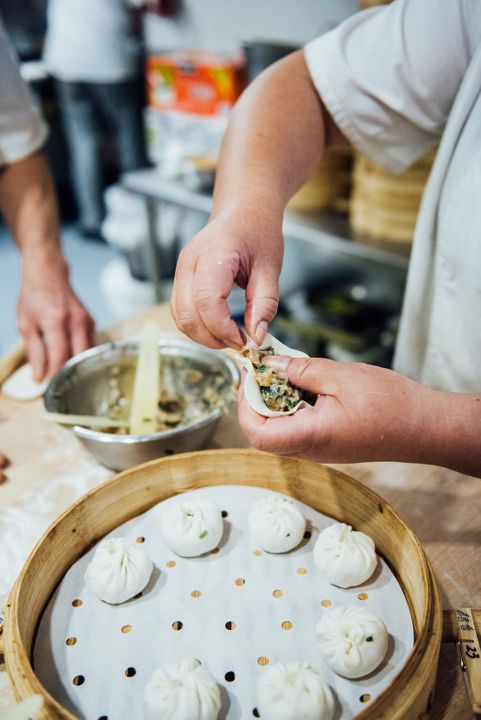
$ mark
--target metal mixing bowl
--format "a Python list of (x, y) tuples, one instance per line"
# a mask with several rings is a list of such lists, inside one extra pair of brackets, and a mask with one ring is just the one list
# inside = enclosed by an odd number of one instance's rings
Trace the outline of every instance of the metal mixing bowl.
[[(108, 414), (109, 393), (112, 387), (112, 368), (116, 368), (118, 383), (122, 392), (127, 398), (131, 397), (139, 344), (133, 341), (121, 341), (101, 345), (79, 354), (67, 362), (51, 381), (44, 395), (45, 406), (48, 411), (72, 414), (104, 416)], [(208, 411), (198, 419), (181, 426), (147, 435), (122, 435), (94, 430), (79, 426), (73, 426), (73, 431), (100, 462), (115, 470), (121, 470), (155, 458), (182, 452), (198, 450), (204, 447), (216, 429), (223, 412), (222, 406)], [(239, 371), (235, 363), (222, 352), (210, 350), (185, 340), (173, 338), (161, 338), (158, 342), (163, 363), (169, 363), (175, 373), (175, 363), (186, 363), (211, 377), (213, 372), (220, 373), (225, 380), (225, 405), (232, 394), (232, 387), (239, 383)], [(128, 405), (125, 409), (126, 417), (129, 410)]]

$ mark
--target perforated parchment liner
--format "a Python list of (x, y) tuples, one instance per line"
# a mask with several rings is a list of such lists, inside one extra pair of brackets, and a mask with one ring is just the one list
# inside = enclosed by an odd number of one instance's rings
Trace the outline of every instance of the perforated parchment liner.
[[(407, 603), (400, 586), (386, 563), (380, 560), (373, 580), (358, 588), (343, 590), (329, 585), (313, 565), (312, 548), (320, 530), (334, 521), (305, 505), (297, 503), (308, 520), (310, 535), (299, 548), (285, 555), (270, 555), (261, 551), (251, 542), (247, 528), (247, 516), (255, 500), (271, 491), (243, 486), (215, 486), (186, 493), (211, 499), (226, 513), (224, 536), (218, 551), (200, 558), (184, 559), (175, 555), (163, 542), (159, 530), (159, 515), (168, 504), (179, 500), (176, 495), (114, 530), (109, 536), (125, 536), (142, 544), (156, 566), (151, 582), (140, 597), (117, 607), (99, 602), (84, 585), (84, 571), (92, 556), (93, 549), (75, 563), (65, 575), (42, 617), (34, 652), (35, 672), (53, 696), (80, 718), (88, 720), (142, 720), (142, 690), (155, 667), (166, 660), (197, 658), (212, 672), (222, 689), (223, 704), (220, 717), (230, 720), (260, 716), (256, 709), (256, 681), (269, 662), (304, 659), (323, 675), (337, 696), (336, 720), (355, 717), (389, 685), (404, 664), (413, 645), (413, 627)], [(340, 604), (364, 605), (383, 619), (390, 633), (389, 655), (379, 671), (362, 680), (349, 681), (332, 674), (320, 656), (314, 628), (324, 612)]]

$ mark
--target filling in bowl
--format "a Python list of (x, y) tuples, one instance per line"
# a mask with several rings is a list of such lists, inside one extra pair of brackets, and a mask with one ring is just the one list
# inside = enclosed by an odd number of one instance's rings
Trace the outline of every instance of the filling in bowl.
[[(100, 425), (96, 423), (95, 428), (101, 432), (119, 435), (134, 435), (129, 426), (137, 365), (136, 348), (127, 346), (113, 346), (111, 352), (107, 351), (106, 356), (97, 355), (64, 369), (53, 386), (47, 390), (45, 401), (47, 411), (79, 416), (79, 425), (82, 416), (95, 417), (106, 421)], [(160, 367), (159, 388), (155, 404), (156, 412), (152, 432), (166, 431), (189, 425), (211, 414), (218, 409), (224, 409), (233, 397), (234, 378), (227, 365), (218, 358), (189, 356), (177, 348), (160, 348)]]
[[(168, 358), (162, 357), (160, 390), (157, 403), (156, 432), (167, 430), (190, 423), (213, 411), (224, 406), (230, 383), (223, 373), (208, 370), (205, 366), (197, 366), (184, 358)], [(117, 419), (128, 418), (128, 411), (130, 407), (130, 392), (127, 396), (119, 381), (120, 369), (119, 365), (114, 365), (110, 372), (108, 402), (105, 415)], [(129, 434), (129, 427), (123, 428), (106, 428), (105, 432), (112, 432), (116, 434)]]

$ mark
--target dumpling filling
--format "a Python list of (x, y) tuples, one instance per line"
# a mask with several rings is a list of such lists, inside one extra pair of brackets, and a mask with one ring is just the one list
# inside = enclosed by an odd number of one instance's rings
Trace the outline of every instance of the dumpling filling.
[(296, 387), (291, 384), (288, 379), (280, 375), (272, 368), (265, 364), (265, 357), (272, 356), (276, 353), (271, 345), (265, 348), (247, 348), (243, 350), (241, 354), (245, 357), (250, 360), (254, 368), (254, 372), (256, 381), (259, 386), (262, 398), (266, 406), (271, 410), (283, 412), (289, 411), (296, 407), (302, 399), (313, 406), (316, 401), (316, 397), (314, 394)]

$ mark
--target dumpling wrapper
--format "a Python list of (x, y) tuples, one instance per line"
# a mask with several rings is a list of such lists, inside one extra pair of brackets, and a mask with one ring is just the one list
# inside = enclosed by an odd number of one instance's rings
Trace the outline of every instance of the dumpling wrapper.
[(255, 503), (248, 516), (248, 524), (251, 536), (257, 545), (266, 552), (273, 553), (283, 553), (288, 552), (298, 546), (302, 540), (306, 529), (306, 519), (293, 501), (289, 498), (276, 494), (259, 498)]
[(1, 390), (4, 395), (12, 399), (19, 401), (32, 401), (42, 396), (48, 385), (48, 380), (37, 383), (34, 379), (32, 366), (28, 363), (23, 365), (10, 376), (2, 385)]
[(93, 557), (87, 566), (84, 577), (85, 583), (91, 592), (101, 601), (114, 605), (118, 605), (125, 602), (144, 590), (150, 580), (154, 566), (147, 554), (141, 547), (134, 542), (124, 537), (117, 538), (105, 538), (97, 545)]
[(334, 523), (321, 531), (314, 546), (313, 555), (315, 564), (332, 585), (344, 588), (355, 587), (361, 585), (371, 578), (377, 566), (378, 561), (374, 542), (371, 537), (362, 532), (353, 530), (351, 526), (343, 523)]
[[(307, 402), (302, 399), (293, 409), (286, 411), (276, 411), (269, 408), (264, 401), (258, 384), (255, 377), (255, 370), (251, 361), (240, 354), (239, 357), (240, 361), (247, 372), (244, 384), (244, 391), (245, 397), (250, 407), (259, 414), (266, 417), (270, 417), (291, 415), (301, 408), (310, 406)], [(258, 345), (249, 339), (244, 348), (250, 348), (263, 349), (269, 347), (273, 348), (276, 355), (280, 355), (290, 357), (309, 357), (306, 353), (291, 348), (287, 346), (268, 333), (267, 333), (262, 344)]]
[(259, 675), (257, 692), (260, 715), (263, 720), (316, 720), (332, 720), (335, 710), (335, 700), (331, 689), (324, 681), (320, 674), (310, 667), (308, 663), (297, 660), (289, 662), (279, 662), (271, 665)]
[(222, 703), (220, 689), (215, 679), (200, 661), (195, 659), (185, 660), (179, 662), (168, 661), (155, 669), (143, 690), (144, 714), (145, 720), (217, 720)]
[(220, 543), (224, 530), (224, 524), (221, 511), (216, 504), (204, 499), (182, 500), (169, 507), (163, 514), (161, 518), (161, 535), (166, 544), (177, 554), (183, 557), (197, 557), (213, 550)]
[(357, 606), (343, 606), (339, 605), (322, 616), (316, 627), (316, 632), (320, 647), (320, 652), (329, 667), (338, 675), (353, 680), (366, 676), (378, 668), (384, 660), (388, 650), (389, 636), (386, 626), (380, 618), (365, 607)]

